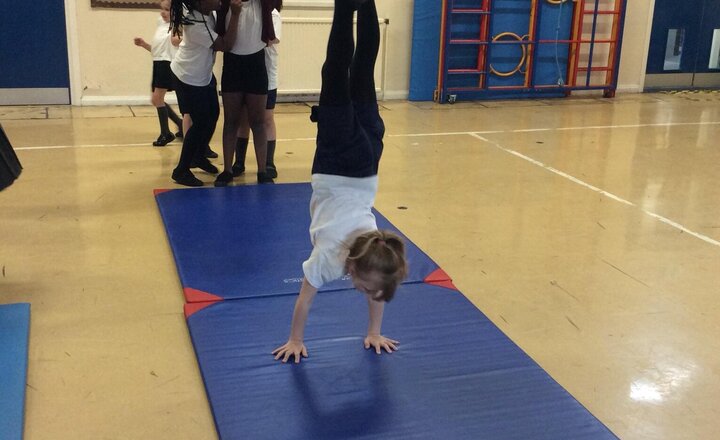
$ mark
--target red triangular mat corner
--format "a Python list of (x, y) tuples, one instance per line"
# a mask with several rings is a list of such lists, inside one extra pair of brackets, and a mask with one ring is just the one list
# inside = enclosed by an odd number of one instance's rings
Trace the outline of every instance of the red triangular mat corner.
[(426, 277), (424, 280), (425, 283), (434, 285), (454, 290), (458, 290), (457, 287), (453, 284), (451, 279), (447, 273), (443, 269), (438, 268)]
[(187, 319), (194, 314), (205, 308), (217, 303), (219, 301), (215, 301), (211, 302), (191, 303), (184, 305), (184, 314), (186, 319)]
[(440, 281), (444, 281), (451, 280), (449, 276), (443, 269), (439, 268), (438, 268), (427, 276), (424, 280), (425, 283), (431, 283)]
[(435, 281), (427, 282), (427, 284), (429, 284), (453, 290), (458, 290), (451, 280), (446, 280), (442, 281)]
[(206, 292), (197, 289), (185, 287), (183, 290), (184, 295), (188, 303), (211, 302), (220, 301), (224, 299), (219, 296)]
[(154, 189), (153, 192), (154, 196), (158, 196), (160, 194), (171, 191), (171, 189)]

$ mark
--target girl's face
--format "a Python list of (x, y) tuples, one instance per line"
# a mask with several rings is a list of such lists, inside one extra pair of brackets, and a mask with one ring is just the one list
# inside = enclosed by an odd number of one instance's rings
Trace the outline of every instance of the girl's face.
[(382, 293), (381, 287), (382, 285), (382, 281), (381, 277), (377, 272), (373, 272), (365, 274), (358, 273), (351, 264), (349, 271), (354, 287), (359, 291), (374, 300), (379, 300)]
[(198, 9), (201, 13), (205, 15), (209, 15), (213, 11), (219, 10), (221, 5), (220, 0), (200, 0), (198, 3)]
[(162, 18), (166, 23), (169, 22), (170, 18), (170, 1), (168, 0), (162, 0), (160, 4), (161, 10), (160, 14)]

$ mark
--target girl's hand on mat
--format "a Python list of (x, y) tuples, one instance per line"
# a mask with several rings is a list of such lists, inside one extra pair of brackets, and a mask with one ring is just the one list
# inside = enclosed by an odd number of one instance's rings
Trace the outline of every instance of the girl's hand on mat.
[(377, 354), (381, 354), (383, 348), (386, 352), (391, 353), (397, 350), (398, 341), (387, 338), (381, 335), (369, 335), (365, 338), (364, 343), (365, 349), (368, 349), (372, 346)]
[(307, 350), (305, 346), (301, 341), (297, 341), (289, 340), (287, 343), (275, 349), (272, 353), (275, 357), (275, 360), (280, 360), (282, 357), (282, 362), (285, 363), (289, 360), (291, 356), (295, 356), (295, 363), (300, 363), (301, 356), (307, 358), (308, 356)]

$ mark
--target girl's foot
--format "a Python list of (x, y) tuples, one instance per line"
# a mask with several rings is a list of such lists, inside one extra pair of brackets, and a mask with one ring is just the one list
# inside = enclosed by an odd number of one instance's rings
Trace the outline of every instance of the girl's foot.
[(208, 173), (212, 174), (216, 174), (219, 172), (218, 168), (214, 165), (206, 158), (203, 158), (196, 162), (191, 165), (191, 168), (199, 168)]
[(238, 163), (234, 163), (232, 167), (232, 173), (233, 177), (238, 177), (244, 173), (245, 169), (244, 165)]
[(179, 171), (177, 169), (172, 172), (172, 179), (177, 183), (186, 186), (194, 187), (198, 187), (203, 186), (203, 182), (196, 178), (189, 170)]
[(153, 146), (159, 147), (164, 146), (171, 142), (175, 139), (175, 135), (172, 135), (174, 134), (168, 132), (168, 133), (161, 134), (157, 139), (157, 140), (153, 142)]
[(233, 178), (232, 172), (224, 171), (218, 175), (214, 183), (215, 188), (216, 187), (223, 187), (228, 186), (228, 184), (232, 182)]
[(273, 179), (270, 176), (267, 172), (261, 172), (257, 173), (257, 179), (258, 183), (262, 184), (269, 183), (274, 183)]
[(276, 167), (273, 165), (267, 165), (266, 168), (266, 173), (269, 177), (273, 179), (278, 177), (278, 175)]
[(210, 158), (218, 158), (218, 154), (211, 149), (209, 145), (207, 145), (206, 148), (205, 153), (205, 157)]

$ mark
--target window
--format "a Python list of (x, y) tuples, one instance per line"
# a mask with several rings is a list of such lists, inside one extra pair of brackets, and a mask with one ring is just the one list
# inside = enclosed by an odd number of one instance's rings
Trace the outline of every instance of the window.
[(670, 29), (668, 32), (667, 44), (665, 53), (665, 57), (663, 70), (681, 70), (681, 62), (685, 31), (684, 29)]

